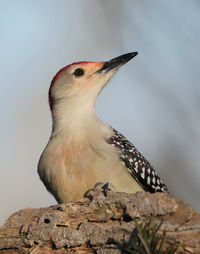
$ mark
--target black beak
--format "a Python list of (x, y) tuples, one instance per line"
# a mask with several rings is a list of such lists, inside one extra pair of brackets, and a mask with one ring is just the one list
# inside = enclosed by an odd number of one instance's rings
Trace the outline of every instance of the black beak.
[(108, 72), (113, 69), (118, 68), (123, 65), (129, 61), (139, 53), (137, 52), (132, 52), (130, 53), (124, 54), (115, 58), (112, 59), (104, 63), (104, 65), (95, 73)]

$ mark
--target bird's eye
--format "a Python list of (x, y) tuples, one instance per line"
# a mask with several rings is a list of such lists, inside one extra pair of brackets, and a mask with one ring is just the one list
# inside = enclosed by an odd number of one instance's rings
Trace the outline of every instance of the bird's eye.
[(84, 70), (80, 68), (77, 68), (74, 72), (75, 77), (79, 77), (84, 75)]

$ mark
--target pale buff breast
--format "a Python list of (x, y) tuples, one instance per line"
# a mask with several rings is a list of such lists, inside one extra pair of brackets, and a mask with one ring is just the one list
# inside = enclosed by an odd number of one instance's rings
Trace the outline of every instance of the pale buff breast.
[(105, 183), (110, 182), (114, 187), (115, 191), (119, 191), (131, 193), (143, 190), (138, 183), (135, 181), (126, 168), (119, 159), (118, 154), (116, 149), (105, 142), (98, 142), (98, 145), (94, 143), (85, 143), (84, 146), (74, 142), (70, 142), (67, 146), (63, 143), (58, 147), (54, 139), (53, 143), (49, 143), (40, 159), (38, 172), (41, 178), (47, 188), (55, 197), (59, 203), (63, 203), (80, 198), (82, 198), (86, 191), (92, 188), (97, 182), (101, 182)]

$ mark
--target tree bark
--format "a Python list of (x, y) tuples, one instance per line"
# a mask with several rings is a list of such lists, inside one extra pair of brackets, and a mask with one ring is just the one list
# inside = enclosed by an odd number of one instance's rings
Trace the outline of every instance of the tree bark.
[(167, 244), (176, 243), (178, 247), (176, 253), (200, 253), (200, 215), (195, 212), (192, 207), (171, 195), (162, 193), (157, 193), (153, 194), (145, 192), (140, 192), (133, 194), (108, 192), (106, 196), (99, 190), (88, 192), (88, 197), (79, 201), (65, 204), (61, 204), (45, 208), (40, 208), (36, 209), (30, 208), (19, 211), (9, 217), (0, 229), (0, 254), (19, 253), (23, 254), (27, 253), (36, 254), (54, 253), (58, 254), (65, 253), (96, 253), (100, 254), (105, 253), (136, 253), (134, 252), (127, 252), (127, 248), (131, 251), (131, 245), (134, 241), (136, 226), (136, 222), (145, 224), (149, 219), (150, 215), (154, 217), (153, 223), (157, 225), (162, 218), (163, 222), (159, 230), (159, 234), (162, 234), (164, 229), (166, 230), (167, 240)]

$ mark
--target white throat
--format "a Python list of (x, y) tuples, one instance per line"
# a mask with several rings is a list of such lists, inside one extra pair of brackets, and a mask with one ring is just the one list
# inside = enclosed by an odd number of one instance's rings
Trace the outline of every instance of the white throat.
[(94, 106), (98, 93), (93, 91), (93, 93), (85, 93), (87, 94), (81, 93), (80, 95), (72, 96), (66, 99), (61, 99), (56, 102), (53, 109), (52, 114), (53, 125), (52, 136), (62, 133), (65, 135), (74, 137), (79, 138), (79, 136), (87, 135), (92, 132), (95, 127), (101, 123), (103, 124), (100, 119), (98, 119), (94, 111)]

